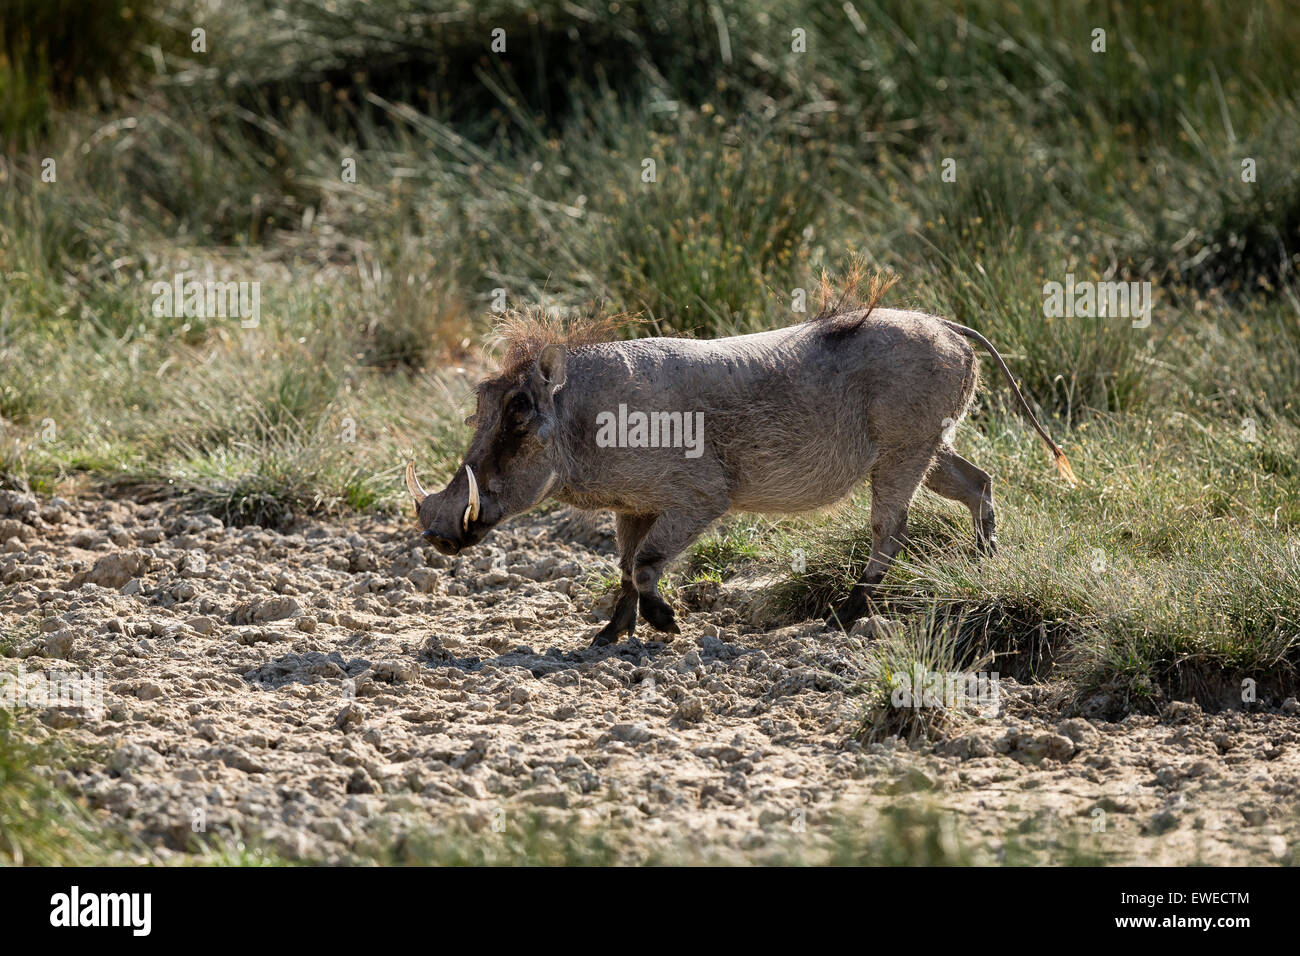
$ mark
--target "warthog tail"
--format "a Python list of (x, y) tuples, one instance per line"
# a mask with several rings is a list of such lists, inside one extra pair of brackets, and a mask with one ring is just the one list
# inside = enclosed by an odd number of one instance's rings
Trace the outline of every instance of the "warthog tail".
[(965, 337), (977, 343), (990, 354), (1009, 384), (1022, 410), (1052, 452), (1057, 470), (1064, 479), (1071, 484), (1076, 484), (1077, 480), (1065, 455), (1038, 420), (1019, 388), (1010, 370), (1001, 355), (988, 339), (975, 330), (957, 323), (945, 320), (945, 324)]

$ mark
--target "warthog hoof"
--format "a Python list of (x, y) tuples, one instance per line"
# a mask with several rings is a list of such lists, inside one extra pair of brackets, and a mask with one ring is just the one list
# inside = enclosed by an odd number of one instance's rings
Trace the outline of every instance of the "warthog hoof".
[(824, 618), (827, 625), (848, 631), (855, 622), (864, 615), (867, 609), (867, 601), (856, 592), (838, 606), (830, 609)]
[(623, 592), (618, 599), (609, 622), (594, 638), (591, 647), (604, 646), (617, 642), (623, 634), (632, 635), (635, 629), (638, 604), (638, 596), (636, 590)]
[(680, 635), (681, 632), (671, 608), (664, 600), (656, 595), (643, 595), (640, 600), (640, 611), (644, 620), (657, 630)]

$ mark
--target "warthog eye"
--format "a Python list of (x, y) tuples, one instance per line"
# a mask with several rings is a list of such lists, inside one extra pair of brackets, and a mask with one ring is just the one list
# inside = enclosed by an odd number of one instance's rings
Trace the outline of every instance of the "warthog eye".
[(532, 399), (526, 392), (518, 391), (511, 395), (507, 402), (506, 409), (507, 418), (518, 428), (526, 427), (533, 414), (534, 408)]

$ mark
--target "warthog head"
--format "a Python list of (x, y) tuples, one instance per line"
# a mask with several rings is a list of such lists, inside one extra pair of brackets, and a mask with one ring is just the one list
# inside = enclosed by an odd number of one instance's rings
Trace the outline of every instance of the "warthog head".
[(407, 464), (406, 483), (413, 498), (423, 535), (442, 554), (453, 555), (480, 542), (503, 519), (533, 507), (549, 493), (557, 478), (549, 452), (557, 426), (554, 397), (565, 381), (566, 352), (562, 345), (547, 345), (528, 366), (484, 381), (477, 388), (477, 410), (467, 421), (475, 430), (462, 464), (442, 492), (428, 493), (417, 479), (413, 461)]

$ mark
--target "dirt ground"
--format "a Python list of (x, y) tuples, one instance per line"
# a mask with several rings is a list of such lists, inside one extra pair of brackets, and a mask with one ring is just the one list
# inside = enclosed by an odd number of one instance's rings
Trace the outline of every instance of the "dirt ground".
[(815, 622), (768, 629), (752, 624), (724, 591), (710, 609), (684, 612), (681, 635), (665, 643), (642, 622), (635, 640), (596, 650), (588, 646), (610, 599), (594, 598), (581, 582), (614, 569), (610, 522), (562, 511), (524, 516), (455, 560), (422, 546), (412, 524), (380, 519), (302, 522), (289, 533), (232, 526), (170, 506), (88, 498), (74, 503), (0, 491), (0, 622), (10, 645), (0, 667), (28, 680), (50, 672), (102, 673), (103, 711), (31, 705), (42, 726), (86, 755), (55, 776), (99, 814), (123, 822), (155, 859), (169, 859), (200, 833), (254, 837), (287, 858), (338, 863), (366, 859), (413, 830), (453, 826), (488, 837), (510, 816), (579, 824), (617, 834), (624, 858), (635, 860), (671, 844), (730, 861), (756, 860), (773, 846), (803, 847), (814, 860), (839, 827), (873, 827), (887, 808), (915, 804), (951, 817), (961, 840), (988, 863), (1004, 858), (1009, 841), (1064, 846), (1123, 862), (1264, 864), (1297, 860), (1300, 724), (1294, 699), (1277, 712), (1206, 714), (1193, 704), (1172, 704), (1161, 718), (1132, 716), (1117, 724), (1065, 716), (1044, 705), (1042, 690), (1003, 680), (1003, 710), (934, 745), (859, 744), (859, 644)]

